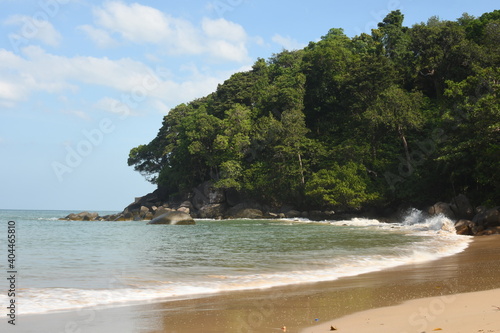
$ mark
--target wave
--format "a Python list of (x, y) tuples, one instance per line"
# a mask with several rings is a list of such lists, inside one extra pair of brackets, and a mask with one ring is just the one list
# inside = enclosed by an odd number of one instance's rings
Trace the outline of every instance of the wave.
[[(426, 217), (421, 211), (412, 210), (398, 223), (387, 223), (372, 219), (355, 218), (351, 220), (328, 222), (331, 226), (352, 228), (356, 230), (365, 229), (375, 229), (399, 233), (403, 236), (420, 236), (400, 247), (382, 250), (372, 249), (369, 255), (346, 252), (334, 258), (319, 258), (312, 261), (297, 264), (293, 269), (283, 272), (248, 271), (238, 273), (234, 271), (226, 274), (209, 273), (192, 281), (152, 281), (137, 277), (129, 278), (125, 277), (118, 288), (115, 284), (108, 289), (44, 288), (30, 288), (20, 290), (18, 297), (23, 299), (23, 306), (19, 311), (23, 314), (73, 310), (86, 307), (114, 307), (123, 305), (200, 297), (210, 294), (231, 291), (268, 288), (296, 284), (335, 280), (344, 277), (354, 276), (407, 264), (426, 262), (461, 252), (466, 249), (471, 241), (470, 237), (456, 235), (452, 221), (443, 216)], [(7, 301), (5, 294), (0, 296), (0, 304)]]

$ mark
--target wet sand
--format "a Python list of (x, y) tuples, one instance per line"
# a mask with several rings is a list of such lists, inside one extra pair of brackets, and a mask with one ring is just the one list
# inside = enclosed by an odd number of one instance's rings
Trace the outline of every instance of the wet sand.
[[(427, 263), (400, 266), (392, 269), (332, 281), (266, 289), (225, 293), (192, 300), (185, 300), (112, 308), (97, 308), (61, 313), (38, 315), (18, 315), (15, 328), (6, 324), (6, 320), (0, 324), (0, 330), (4, 332), (99, 333), (103, 332), (160, 333), (283, 332), (282, 327), (287, 326), (287, 332), (328, 332), (331, 324), (337, 326), (339, 332), (362, 332), (362, 323), (368, 318), (376, 318), (362, 311), (376, 309), (390, 316), (396, 310), (390, 307), (411, 300), (420, 299), (423, 303), (409, 306), (418, 307), (436, 303), (427, 297), (446, 297), (440, 300), (453, 299), (452, 295), (500, 288), (500, 236), (495, 236), (477, 237), (464, 252)], [(484, 306), (500, 317), (493, 305), (500, 305), (493, 293), (488, 293), (493, 299), (485, 299)], [(455, 305), (466, 303), (469, 295), (457, 295)], [(345, 326), (347, 315), (352, 315), (350, 325), (360, 325), (349, 329)], [(412, 325), (407, 332), (422, 332), (420, 325)], [(379, 324), (375, 330), (365, 332), (406, 332), (381, 329)], [(439, 327), (430, 322), (426, 332)], [(469, 311), (470, 321), (480, 320)], [(474, 332), (484, 329), (478, 325)]]

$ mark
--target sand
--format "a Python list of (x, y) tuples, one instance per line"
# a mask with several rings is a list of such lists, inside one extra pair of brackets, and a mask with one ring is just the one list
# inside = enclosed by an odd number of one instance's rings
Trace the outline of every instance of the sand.
[(436, 332), (467, 333), (478, 332), (482, 333), (493, 332), (500, 332), (500, 289), (419, 299), (405, 302), (399, 305), (374, 309), (360, 312), (303, 330), (302, 333), (337, 332), (375, 333), (380, 332), (408, 333), (413, 332)]
[(258, 290), (231, 292), (195, 299), (110, 308), (96, 308), (60, 313), (37, 315), (18, 315), (16, 327), (7, 326), (5, 318), (0, 324), (0, 332), (100, 333), (109, 332), (134, 333), (211, 333), (283, 332), (282, 327), (287, 326), (286, 332), (307, 333), (329, 332), (331, 324), (338, 328), (338, 332), (360, 333), (365, 332), (399, 333), (430, 332), (439, 328), (443, 332), (462, 332), (475, 333), (500, 332), (500, 310), (493, 306), (500, 306), (500, 236), (476, 237), (465, 252), (426, 263), (401, 266), (391, 269), (332, 281)]

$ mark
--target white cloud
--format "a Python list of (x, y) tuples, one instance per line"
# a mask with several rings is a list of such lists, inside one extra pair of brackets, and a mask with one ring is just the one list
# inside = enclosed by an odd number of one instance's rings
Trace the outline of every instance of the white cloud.
[(8, 18), (4, 22), (5, 24), (10, 25), (18, 25), (20, 28), (18, 32), (10, 35), (10, 39), (26, 39), (28, 40), (33, 39), (37, 39), (47, 45), (54, 46), (58, 46), (62, 40), (62, 36), (54, 27), (51, 23), (45, 20), (39, 20), (32, 17), (20, 15), (13, 15)]
[(101, 48), (105, 48), (114, 47), (118, 45), (118, 42), (112, 38), (108, 32), (104, 30), (96, 28), (92, 26), (88, 25), (83, 25), (78, 27), (78, 29), (86, 33), (91, 40), (94, 41), (97, 46)]
[[(63, 95), (69, 92), (81, 92), (85, 93), (86, 89), (93, 89), (103, 87), (109, 90), (105, 94), (112, 97), (103, 97), (93, 104), (95, 108), (109, 112), (125, 115), (123, 104), (126, 104), (130, 110), (126, 115), (136, 115), (143, 111), (147, 112), (148, 103), (155, 103), (163, 113), (166, 109), (165, 105), (176, 105), (182, 102), (187, 102), (213, 92), (232, 72), (213, 73), (207, 68), (199, 69), (196, 65), (191, 65), (182, 70), (183, 78), (174, 77), (171, 73), (160, 68), (154, 69), (147, 66), (141, 62), (125, 58), (115, 60), (86, 56), (67, 57), (51, 54), (36, 46), (30, 46), (23, 49), (21, 56), (8, 51), (0, 49), (0, 106), (12, 107), (32, 94), (38, 92), (53, 94), (57, 94), (57, 98), (64, 104), (68, 104)], [(71, 111), (63, 111), (85, 119), (84, 113)], [(66, 105), (65, 110), (75, 110), (71, 105)]]
[(130, 40), (138, 43), (149, 42), (157, 43), (172, 33), (169, 20), (162, 12), (154, 8), (135, 3), (130, 5), (117, 1), (105, 2), (102, 7), (98, 7), (94, 9), (94, 15), (98, 24), (103, 27), (113, 32), (121, 34), (124, 39)]
[(183, 18), (177, 18), (162, 12), (155, 8), (136, 3), (128, 4), (118, 1), (109, 1), (99, 7), (95, 7), (93, 11), (95, 23), (99, 28), (88, 26), (83, 28), (89, 35), (93, 34), (97, 44), (105, 36), (111, 38), (110, 34), (115, 34), (119, 36), (125, 41), (140, 44), (148, 43), (157, 45), (164, 52), (171, 55), (208, 55), (212, 58), (240, 62), (249, 61), (247, 46), (248, 37), (244, 29), (241, 25), (222, 19), (214, 19), (204, 18), (198, 26)]
[(281, 46), (285, 49), (290, 51), (304, 48), (306, 45), (297, 41), (289, 36), (284, 37), (278, 34), (276, 34), (272, 37), (272, 41), (273, 41)]

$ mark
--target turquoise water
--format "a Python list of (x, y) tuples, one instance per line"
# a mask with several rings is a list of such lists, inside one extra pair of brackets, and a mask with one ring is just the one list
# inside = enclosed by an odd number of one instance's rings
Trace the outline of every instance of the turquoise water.
[[(226, 291), (269, 287), (336, 279), (404, 264), (436, 259), (462, 251), (467, 247), (470, 238), (455, 235), (450, 221), (441, 216), (426, 220), (419, 211), (413, 211), (399, 224), (386, 224), (375, 220), (357, 219), (348, 221), (315, 223), (310, 221), (268, 220), (198, 220), (195, 226), (147, 225), (146, 221), (112, 222), (60, 221), (56, 219), (71, 213), (62, 211), (16, 211), (0, 210), (0, 271), (7, 272), (7, 221), (16, 221), (16, 268), (18, 272), (19, 313), (42, 313), (52, 311), (63, 311), (88, 306), (113, 306), (136, 303), (195, 297)], [(7, 293), (0, 293), (0, 302), (7, 302)]]

